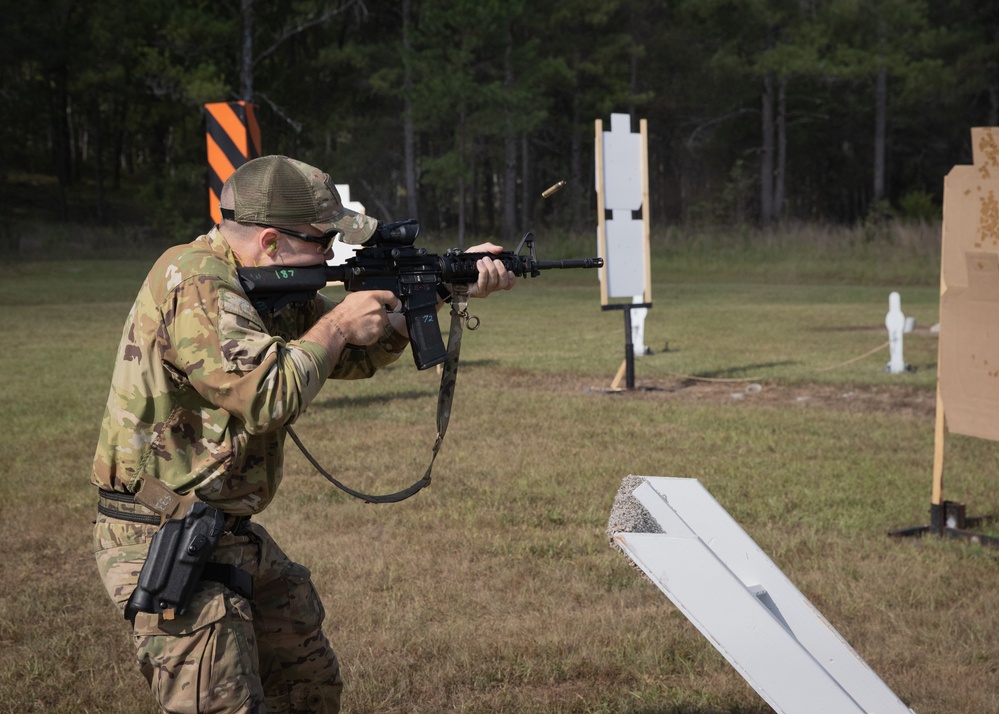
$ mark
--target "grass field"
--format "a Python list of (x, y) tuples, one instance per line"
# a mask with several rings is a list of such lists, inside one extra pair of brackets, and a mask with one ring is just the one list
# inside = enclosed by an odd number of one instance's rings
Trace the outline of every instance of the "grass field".
[[(888, 530), (927, 523), (931, 481), (937, 342), (929, 328), (938, 317), (938, 260), (926, 238), (868, 242), (814, 235), (797, 243), (785, 235), (761, 247), (708, 237), (666, 236), (658, 246), (646, 341), (656, 354), (636, 359), (636, 391), (607, 391), (624, 355), (621, 312), (601, 312), (595, 275), (546, 275), (474, 306), (482, 328), (466, 334), (452, 421), (430, 488), (400, 505), (372, 506), (349, 499), (328, 485), (289, 444), (287, 476), (278, 500), (259, 518), (291, 555), (311, 568), (328, 610), (327, 626), (344, 666), (346, 712), (627, 712), (635, 714), (762, 714), (770, 709), (656, 587), (608, 545), (604, 531), (614, 495), (626, 474), (696, 477), (903, 700), (919, 714), (999, 712), (999, 617), (993, 604), (999, 551), (962, 542), (888, 538)], [(152, 712), (146, 687), (133, 663), (128, 631), (105, 596), (89, 548), (95, 495), (87, 480), (121, 326), (149, 259), (16, 262), (0, 268), (1, 398), (6, 424), (0, 444), (0, 536), (5, 544), (0, 585), (0, 712)], [(408, 355), (371, 381), (328, 384), (297, 428), (314, 453), (344, 481), (360, 489), (386, 493), (416, 481), (427, 464), (434, 432), (436, 374), (414, 370)], [(948, 435), (946, 495), (977, 513), (999, 512), (996, 444)], [(897, 289), (917, 328), (904, 342), (912, 373), (887, 375), (884, 321), (889, 291)]]

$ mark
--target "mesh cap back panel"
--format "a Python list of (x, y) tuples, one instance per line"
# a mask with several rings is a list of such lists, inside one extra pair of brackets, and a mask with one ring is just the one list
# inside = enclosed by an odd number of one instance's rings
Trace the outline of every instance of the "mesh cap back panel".
[(291, 225), (296, 224), (308, 224), (316, 221), (318, 213), (312, 187), (308, 179), (289, 162), (258, 160), (245, 165), (238, 182), (234, 187), (236, 211), (243, 221)]

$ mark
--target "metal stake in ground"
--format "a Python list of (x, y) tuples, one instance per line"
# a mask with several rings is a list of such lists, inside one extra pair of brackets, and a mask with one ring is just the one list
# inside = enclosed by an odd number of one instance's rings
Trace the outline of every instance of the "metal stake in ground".
[(620, 303), (601, 306), (603, 311), (621, 309), (624, 315), (625, 331), (625, 359), (614, 380), (611, 385), (611, 389), (617, 389), (624, 371), (626, 378), (626, 388), (631, 391), (635, 386), (634, 355), (634, 349), (631, 310), (652, 307), (652, 303)]

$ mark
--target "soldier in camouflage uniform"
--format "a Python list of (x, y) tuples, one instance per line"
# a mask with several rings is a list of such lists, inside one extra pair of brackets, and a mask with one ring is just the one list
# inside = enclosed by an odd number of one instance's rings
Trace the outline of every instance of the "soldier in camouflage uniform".
[[(144, 479), (155, 479), (176, 493), (191, 494), (226, 514), (225, 530), (209, 560), (253, 579), (251, 590), (225, 578), (203, 579), (182, 616), (130, 611), (138, 664), (163, 712), (337, 712), (342, 686), (337, 658), (321, 628), (325, 614), (307, 568), (289, 559), (260, 525), (249, 520), (271, 502), (281, 481), (285, 425), (292, 424), (314, 399), (327, 379), (365, 378), (399, 357), (409, 340), (396, 296), (386, 290), (349, 293), (339, 305), (319, 294), (312, 302), (260, 316), (242, 289), (235, 269), (248, 265), (315, 266), (332, 257), (331, 243), (338, 233), (346, 243), (363, 244), (377, 227), (377, 221), (345, 209), (327, 173), (286, 157), (268, 156), (245, 163), (226, 183), (221, 196), (223, 222), (189, 244), (170, 248), (151, 269), (125, 322), (93, 468), (92, 483), (100, 488), (93, 544), (100, 575), (113, 602), (125, 613), (161, 516), (133, 498)], [(515, 279), (499, 263), (483, 258), (470, 295), (484, 297), (495, 290), (511, 288)], [(494, 252), (501, 249), (487, 243), (470, 250)]]

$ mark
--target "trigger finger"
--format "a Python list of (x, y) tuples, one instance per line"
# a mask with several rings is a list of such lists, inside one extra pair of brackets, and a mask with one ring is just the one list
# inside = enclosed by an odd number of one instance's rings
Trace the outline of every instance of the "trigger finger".
[(397, 296), (390, 292), (387, 292), (385, 301), (383, 303), (385, 310), (390, 313), (396, 313), (401, 311), (401, 301)]

